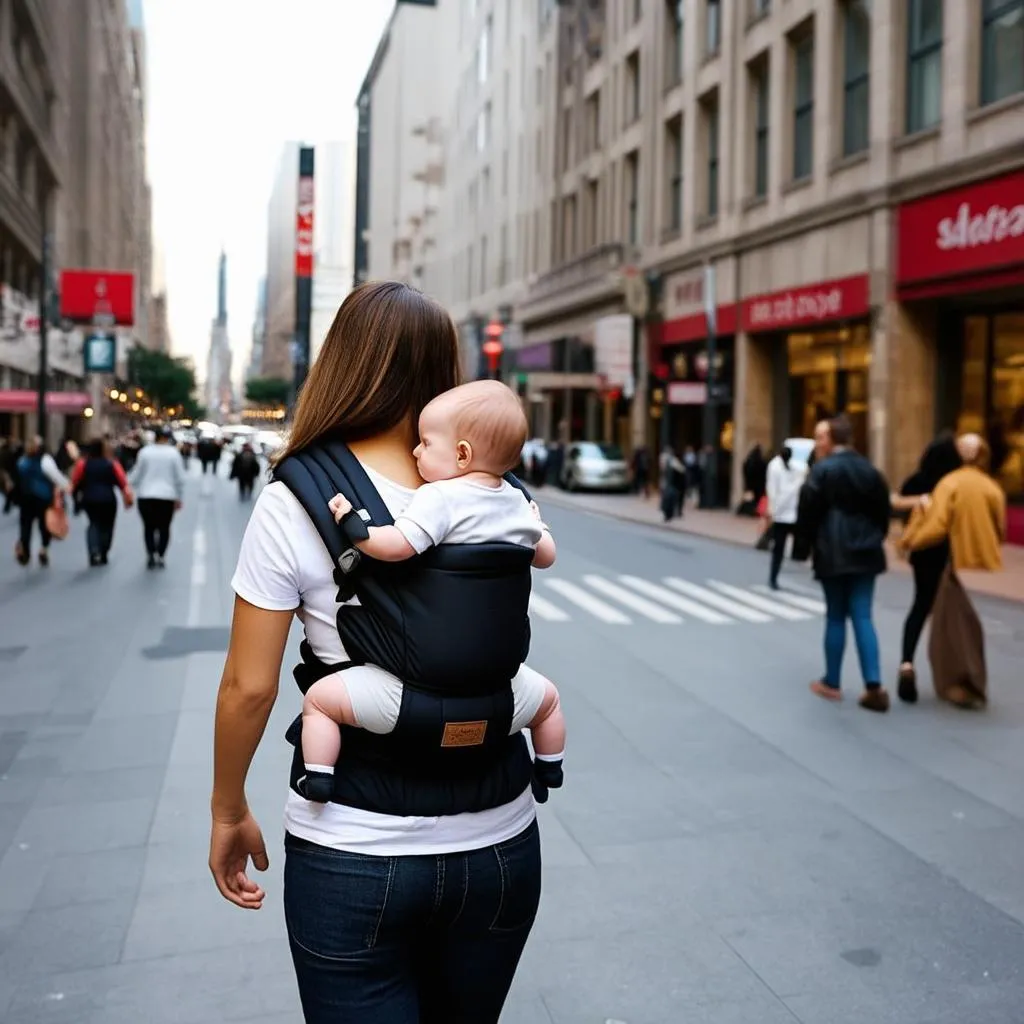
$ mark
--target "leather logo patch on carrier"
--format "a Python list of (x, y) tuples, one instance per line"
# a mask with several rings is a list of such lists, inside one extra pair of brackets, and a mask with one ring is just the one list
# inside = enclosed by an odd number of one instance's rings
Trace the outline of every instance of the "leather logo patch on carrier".
[(441, 747), (460, 747), (481, 745), (484, 741), (488, 724), (486, 720), (466, 722), (446, 722), (441, 742)]

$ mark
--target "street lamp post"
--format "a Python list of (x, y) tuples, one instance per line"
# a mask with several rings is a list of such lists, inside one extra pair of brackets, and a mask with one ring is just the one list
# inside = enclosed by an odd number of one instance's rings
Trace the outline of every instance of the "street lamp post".
[(37, 434), (42, 437), (45, 445), (48, 439), (47, 401), (48, 353), (48, 306), (50, 267), (50, 240), (47, 230), (45, 207), (44, 202), (42, 217), (42, 243), (40, 276), (39, 329), (40, 345), (37, 402)]

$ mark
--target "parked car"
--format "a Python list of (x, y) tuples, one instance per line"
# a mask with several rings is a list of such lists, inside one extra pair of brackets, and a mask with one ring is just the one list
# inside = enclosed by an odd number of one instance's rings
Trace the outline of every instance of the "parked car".
[(574, 442), (569, 446), (562, 472), (562, 485), (569, 491), (584, 489), (628, 491), (630, 485), (628, 464), (621, 449), (617, 445), (592, 442)]

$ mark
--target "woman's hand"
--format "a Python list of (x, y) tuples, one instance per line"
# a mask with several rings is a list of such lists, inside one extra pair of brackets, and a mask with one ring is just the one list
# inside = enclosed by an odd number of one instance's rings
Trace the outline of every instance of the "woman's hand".
[(244, 909), (260, 910), (265, 896), (265, 891), (247, 875), (246, 868), (250, 857), (254, 867), (261, 872), (267, 870), (269, 863), (261, 830), (247, 808), (243, 815), (236, 820), (214, 818), (212, 823), (209, 865), (219, 891), (227, 900)]
[(353, 507), (351, 503), (344, 495), (339, 493), (329, 501), (328, 506), (334, 516), (336, 522), (340, 524), (343, 517), (352, 511)]

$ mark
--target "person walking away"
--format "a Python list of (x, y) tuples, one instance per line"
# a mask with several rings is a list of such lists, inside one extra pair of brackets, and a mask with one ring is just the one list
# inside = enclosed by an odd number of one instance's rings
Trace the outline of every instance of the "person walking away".
[(239, 495), (241, 500), (246, 500), (252, 497), (254, 484), (260, 472), (260, 465), (251, 445), (246, 443), (234, 458), (230, 472), (230, 479), (238, 480)]
[(987, 473), (990, 457), (988, 444), (979, 434), (963, 434), (955, 443), (963, 466), (941, 477), (921, 515), (909, 524), (901, 544), (907, 552), (922, 552), (948, 540), (951, 561), (944, 575), (934, 605), (934, 623), (930, 651), (936, 692), (939, 697), (964, 708), (978, 708), (987, 703), (983, 632), (979, 618), (955, 574), (973, 570), (992, 572), (1002, 569), (1001, 546), (1006, 536), (1006, 500), (1004, 491)]
[(128, 478), (135, 493), (143, 525), (148, 560), (147, 568), (165, 567), (165, 556), (170, 538), (170, 527), (175, 511), (181, 508), (186, 477), (181, 455), (171, 443), (171, 434), (168, 428), (161, 428), (157, 431), (155, 443), (144, 447), (140, 452), (135, 467)]
[(659, 469), (661, 488), (661, 509), (664, 523), (667, 523), (683, 514), (683, 505), (685, 500), (686, 480), (686, 469), (671, 445), (666, 444), (659, 458)]
[(841, 701), (841, 671), (846, 642), (846, 621), (852, 622), (865, 690), (859, 702), (863, 709), (884, 713), (889, 707), (889, 698), (881, 683), (879, 643), (871, 614), (876, 578), (886, 571), (885, 541), (891, 512), (889, 488), (883, 475), (864, 457), (851, 448), (853, 432), (849, 419), (844, 414), (816, 427), (815, 438), (819, 457), (799, 496), (798, 529), (811, 540), (815, 575), (822, 585), (826, 604), (825, 654), (826, 676), (811, 683), (811, 691), (826, 700)]
[(112, 543), (117, 510), (117, 492), (120, 491), (126, 510), (132, 507), (133, 496), (122, 466), (109, 456), (106, 444), (100, 438), (87, 445), (86, 454), (76, 463), (71, 476), (71, 488), (76, 500), (76, 509), (80, 507), (88, 518), (89, 524), (86, 536), (90, 567), (106, 565)]
[(799, 506), (800, 491), (806, 479), (807, 471), (805, 466), (793, 463), (791, 449), (784, 445), (779, 454), (769, 462), (766, 475), (767, 512), (772, 532), (772, 547), (769, 580), (770, 589), (779, 590), (778, 578), (784, 558), (787, 541), (794, 534)]
[[(908, 553), (914, 579), (913, 600), (905, 620), (902, 637), (902, 652), (897, 684), (898, 697), (906, 703), (916, 703), (918, 696), (914, 658), (924, 627), (932, 611), (942, 578), (949, 560), (950, 550), (948, 538), (932, 546)], [(939, 481), (962, 465), (952, 434), (934, 440), (925, 450), (917, 469), (904, 481), (899, 494), (891, 498), (894, 510), (910, 516), (903, 540), (907, 538), (909, 530), (915, 529)]]
[(641, 494), (645, 499), (649, 497), (650, 489), (650, 458), (646, 446), (641, 445), (634, 450), (632, 461), (632, 488), (634, 494)]
[(46, 521), (46, 512), (53, 502), (57, 492), (67, 492), (70, 488), (70, 481), (59, 469), (53, 457), (45, 451), (42, 438), (36, 435), (27, 446), (17, 465), (18, 475), (20, 518), (20, 534), (15, 553), (18, 564), (27, 565), (31, 557), (31, 542), (33, 525), (38, 523), (41, 541), (38, 559), (41, 566), (49, 566), (49, 548), (51, 537)]

